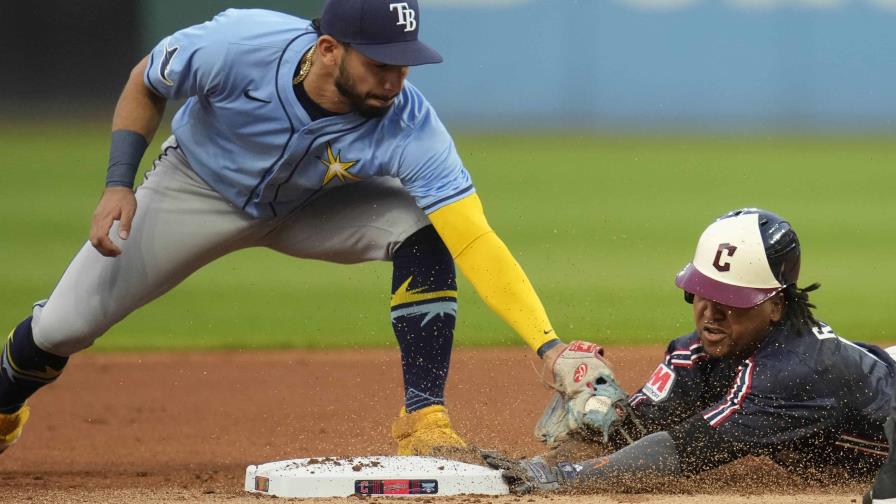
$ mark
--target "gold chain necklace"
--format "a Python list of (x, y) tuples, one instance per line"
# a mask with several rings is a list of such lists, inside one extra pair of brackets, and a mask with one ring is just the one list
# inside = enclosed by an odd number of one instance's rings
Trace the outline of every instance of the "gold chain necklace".
[(299, 74), (293, 79), (293, 85), (297, 85), (303, 82), (308, 75), (312, 66), (313, 61), (313, 57), (315, 53), (317, 45), (317, 41), (303, 57), (301, 63)]

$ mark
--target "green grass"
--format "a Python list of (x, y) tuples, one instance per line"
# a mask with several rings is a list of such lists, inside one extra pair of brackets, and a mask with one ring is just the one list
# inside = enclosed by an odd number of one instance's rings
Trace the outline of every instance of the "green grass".
[[(896, 342), (890, 310), (896, 300), (896, 263), (890, 259), (896, 246), (892, 189), (896, 184), (896, 144), (890, 138), (826, 137), (725, 138), (640, 136), (622, 137), (560, 133), (457, 136), (457, 146), (472, 174), (492, 224), (529, 274), (563, 339), (588, 338), (604, 343), (662, 343), (691, 329), (690, 312), (671, 280), (691, 257), (699, 234), (712, 219), (731, 208), (759, 205), (787, 216), (798, 230), (803, 246), (803, 284), (819, 280), (824, 287), (813, 295), (820, 317), (851, 340)], [(233, 254), (203, 269), (167, 295), (130, 316), (97, 342), (100, 349), (327, 347), (394, 345), (387, 311), (391, 268), (386, 262), (347, 267), (288, 258), (266, 250), (251, 250)], [(0, 321), (10, 327), (29, 313), (31, 302), (47, 297), (72, 256), (86, 239), (93, 207), (100, 196), (107, 155), (107, 133), (104, 124), (38, 123), (0, 125), (0, 150), (5, 161), (0, 177)], [(459, 345), (523, 344), (480, 300), (467, 282), (462, 279), (460, 317), (456, 338)], [(158, 139), (146, 157), (156, 156)]]

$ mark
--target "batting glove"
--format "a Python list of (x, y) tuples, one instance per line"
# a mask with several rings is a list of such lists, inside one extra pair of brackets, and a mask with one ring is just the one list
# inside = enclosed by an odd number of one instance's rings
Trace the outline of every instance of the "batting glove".
[(535, 492), (552, 492), (569, 483), (576, 478), (581, 467), (568, 462), (561, 462), (556, 465), (551, 465), (541, 457), (537, 457), (529, 459), (513, 460), (494, 453), (484, 452), (482, 455), (486, 463), (493, 467), (502, 471), (502, 476), (507, 483), (512, 493), (519, 495)]

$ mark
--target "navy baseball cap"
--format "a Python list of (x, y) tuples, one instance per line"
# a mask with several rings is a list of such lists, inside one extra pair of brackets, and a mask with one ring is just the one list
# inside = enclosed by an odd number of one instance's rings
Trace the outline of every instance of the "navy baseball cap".
[(324, 7), (320, 20), (320, 30), (322, 34), (328, 35), (343, 43), (348, 43), (359, 52), (380, 63), (402, 66), (413, 66), (443, 62), (439, 53), (418, 39), (420, 18), (420, 12), (417, 0), (328, 0)]

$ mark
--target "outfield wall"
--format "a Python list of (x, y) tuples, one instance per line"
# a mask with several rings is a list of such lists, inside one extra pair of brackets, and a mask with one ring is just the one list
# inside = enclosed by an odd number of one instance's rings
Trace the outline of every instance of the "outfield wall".
[[(445, 55), (445, 64), (414, 69), (411, 78), (433, 101), (443, 118), (453, 127), (479, 129), (579, 127), (629, 131), (650, 130), (699, 132), (773, 130), (867, 132), (896, 130), (896, 0), (422, 0), (422, 37)], [(324, 0), (146, 0), (122, 3), (116, 0), (86, 0), (75, 7), (59, 0), (45, 0), (36, 7), (26, 3), (5, 3), (0, 9), (1, 45), (0, 116), (12, 108), (32, 115), (35, 106), (85, 104), (110, 110), (129, 69), (157, 40), (179, 27), (202, 22), (223, 9), (236, 6), (273, 8), (308, 17), (318, 12)]]
[(439, 107), (441, 115), (455, 124), (484, 127), (589, 126), (602, 128), (698, 130), (747, 129), (896, 130), (896, 2), (889, 0), (712, 0), (430, 0), (425, 2), (423, 37), (443, 53), (447, 61), (439, 68), (414, 70), (413, 79)]

